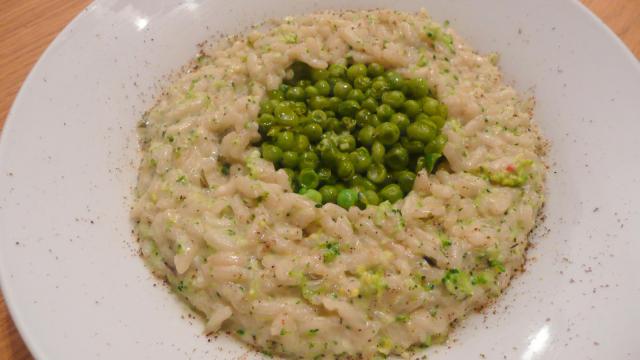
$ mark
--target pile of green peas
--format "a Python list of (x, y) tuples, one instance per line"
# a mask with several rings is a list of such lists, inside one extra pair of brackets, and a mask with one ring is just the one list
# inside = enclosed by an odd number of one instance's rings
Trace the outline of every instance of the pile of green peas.
[(318, 204), (335, 203), (344, 208), (355, 206), (362, 208), (385, 201), (394, 203), (411, 191), (417, 174), (422, 169), (432, 172), (441, 158), (447, 138), (440, 132), (448, 116), (447, 107), (435, 98), (426, 81), (420, 78), (408, 79), (376, 63), (331, 64), (327, 69), (313, 69), (303, 63), (297, 62), (289, 70), (292, 77), (278, 88), (268, 92), (268, 98), (261, 102), (258, 124), (262, 139), (261, 156), (287, 172), (295, 191), (313, 200)]

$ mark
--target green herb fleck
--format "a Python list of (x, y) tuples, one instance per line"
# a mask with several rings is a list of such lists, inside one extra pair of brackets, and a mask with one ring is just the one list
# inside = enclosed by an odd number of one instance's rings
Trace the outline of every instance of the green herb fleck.
[(448, 270), (442, 280), (445, 287), (452, 295), (459, 299), (463, 299), (469, 296), (473, 293), (473, 288), (472, 283), (470, 277), (468, 273), (454, 268)]
[(187, 290), (187, 285), (181, 280), (176, 287), (176, 288), (179, 292), (183, 292)]
[(325, 250), (325, 251), (323, 255), (323, 259), (324, 263), (330, 263), (334, 261), (340, 253), (340, 244), (337, 242), (327, 242), (322, 245), (322, 246)]
[(230, 171), (230, 164), (226, 163), (223, 163), (221, 167), (221, 173), (226, 176), (228, 176)]
[(445, 233), (441, 232), (438, 234), (438, 238), (440, 239), (442, 248), (445, 249), (449, 248), (452, 244), (451, 240), (449, 238)]
[(283, 40), (284, 38), (285, 43), (290, 44), (294, 44), (298, 43), (298, 38), (297, 34), (293, 33), (288, 33), (283, 35)]
[(181, 175), (176, 181), (176, 182), (181, 184), (185, 184), (187, 183), (187, 179), (185, 175)]

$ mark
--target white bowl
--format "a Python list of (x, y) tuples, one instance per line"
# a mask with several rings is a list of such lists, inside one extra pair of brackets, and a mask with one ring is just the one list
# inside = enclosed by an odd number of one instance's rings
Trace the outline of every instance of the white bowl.
[(640, 344), (636, 329), (640, 321), (640, 277), (636, 274), (640, 247), (640, 65), (619, 40), (576, 1), (464, 1), (325, 0), (321, 2), (276, 0), (264, 1), (114, 0), (95, 2), (66, 28), (42, 57), (24, 85), (12, 109), (0, 143), (0, 272), (3, 292), (19, 330), (35, 356), (42, 359), (235, 358), (249, 350), (223, 335), (211, 341), (202, 335), (201, 320), (184, 318), (185, 310), (167, 289), (157, 284), (138, 257), (128, 217), (138, 162), (135, 124), (167, 81), (165, 76), (185, 64), (197, 51), (196, 44), (220, 33), (233, 34), (267, 17), (281, 17), (320, 9), (388, 7), (411, 11), (425, 5), (437, 20), (451, 19), (452, 26), (482, 52), (499, 51), (505, 78), (523, 92), (530, 90), (537, 96), (535, 119), (552, 142), (546, 219), (535, 236), (526, 273), (516, 279), (505, 295), (483, 314), (472, 316), (453, 332), (451, 343), (428, 351), (430, 359), (460, 358), (579, 359), (640, 359)]

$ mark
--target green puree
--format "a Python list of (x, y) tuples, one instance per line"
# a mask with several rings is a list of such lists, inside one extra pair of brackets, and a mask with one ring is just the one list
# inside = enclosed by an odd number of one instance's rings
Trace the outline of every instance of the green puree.
[(294, 190), (319, 204), (336, 203), (344, 208), (355, 206), (362, 208), (385, 201), (395, 203), (411, 191), (417, 173), (423, 169), (433, 172), (442, 156), (442, 151), (447, 139), (440, 131), (447, 119), (447, 107), (435, 98), (433, 91), (423, 78), (408, 79), (378, 64), (352, 63), (348, 66), (333, 64), (326, 69), (314, 69), (298, 61), (291, 66), (293, 77), (278, 88), (268, 92), (268, 98), (262, 102), (258, 120), (261, 137), (261, 153), (263, 158), (272, 162), (278, 169), (283, 168), (289, 176)]

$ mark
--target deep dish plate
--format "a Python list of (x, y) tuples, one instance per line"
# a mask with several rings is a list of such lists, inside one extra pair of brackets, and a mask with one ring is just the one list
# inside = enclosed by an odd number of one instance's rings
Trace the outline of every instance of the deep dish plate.
[(337, 0), (291, 2), (286, 0), (217, 2), (165, 0), (97, 1), (73, 21), (48, 49), (26, 81), (12, 109), (0, 145), (0, 278), (4, 295), (20, 332), (37, 359), (127, 358), (234, 358), (248, 352), (244, 346), (223, 336), (210, 340), (202, 335), (200, 321), (181, 318), (186, 313), (177, 300), (153, 279), (137, 256), (128, 216), (138, 160), (135, 126), (143, 111), (149, 107), (169, 74), (183, 66), (197, 51), (196, 44), (221, 33), (233, 34), (265, 18), (298, 14), (321, 9), (388, 7), (411, 11), (425, 5), (437, 20), (449, 19), (455, 29), (481, 52), (499, 51), (505, 77), (521, 91), (532, 91), (537, 99), (535, 119), (551, 143), (546, 219), (534, 238), (526, 273), (516, 279), (503, 297), (482, 315), (474, 315), (453, 332), (449, 348), (443, 346), (427, 351), (431, 359), (460, 358), (558, 359), (587, 358), (634, 359), (640, 357), (640, 346), (632, 326), (640, 322), (640, 281), (635, 274), (635, 254), (640, 253), (640, 179), (638, 134), (640, 130), (640, 65), (619, 40), (577, 2), (571, 1), (395, 1)]

